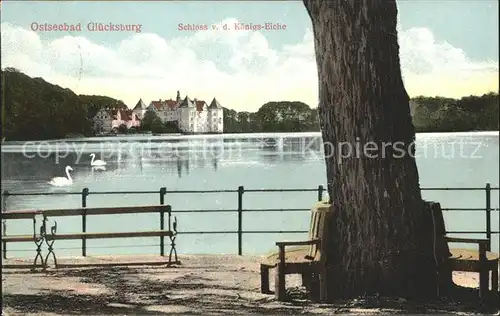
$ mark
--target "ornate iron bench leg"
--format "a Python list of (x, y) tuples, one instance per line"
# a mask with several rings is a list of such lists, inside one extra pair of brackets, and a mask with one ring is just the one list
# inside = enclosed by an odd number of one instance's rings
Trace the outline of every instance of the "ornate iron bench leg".
[[(57, 269), (57, 261), (53, 246), (56, 239), (48, 237), (46, 235), (45, 239), (48, 249), (47, 248), (48, 252), (46, 256), (44, 261), (45, 263), (45, 267), (49, 266), (47, 265), (49, 257), (51, 254), (54, 262), (55, 269), (56, 267)], [(58, 222), (54, 221), (54, 226), (51, 227), (51, 232), (50, 237), (51, 235), (53, 238), (57, 231), (57, 223)]]
[[(177, 251), (175, 247), (176, 246), (175, 241), (177, 234), (177, 219), (178, 218), (174, 217), (173, 228), (173, 232), (172, 236), (169, 236), (171, 243), (171, 248), (169, 254), (169, 264), (175, 263), (176, 265), (178, 262), (178, 260)], [(173, 263), (172, 260), (172, 255), (174, 255), (175, 260)]]
[(45, 269), (43, 257), (41, 248), (43, 244), (45, 233), (45, 219), (42, 220), (42, 224), (39, 229), (39, 234), (37, 237), (36, 228), (36, 218), (34, 215), (33, 220), (33, 240), (36, 246), (36, 254), (33, 263), (33, 267), (30, 271), (35, 271), (39, 258), (42, 266), (42, 269)]
[(41, 246), (43, 245), (43, 241), (44, 241), (43, 237), (35, 237), (34, 241), (37, 248), (36, 249), (36, 255), (33, 263), (33, 267), (32, 271), (35, 270), (37, 265), (38, 259), (40, 259), (40, 264), (42, 265), (42, 269), (45, 270), (44, 260), (42, 255)]

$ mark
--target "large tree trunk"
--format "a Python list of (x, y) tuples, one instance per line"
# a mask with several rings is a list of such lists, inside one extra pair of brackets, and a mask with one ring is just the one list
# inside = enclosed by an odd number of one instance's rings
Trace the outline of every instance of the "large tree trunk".
[[(420, 294), (431, 294), (435, 283), (435, 270), (430, 236), (423, 236), (423, 206), (416, 163), (414, 157), (414, 145), (415, 133), (410, 114), (409, 99), (402, 81), (396, 28), (397, 10), (395, 0), (303, 0), (312, 20), (319, 80), (319, 105), (320, 121), (325, 150), (328, 188), (335, 219), (331, 226), (327, 252), (328, 298), (375, 294), (413, 297)], [(349, 155), (348, 146), (353, 151)]]

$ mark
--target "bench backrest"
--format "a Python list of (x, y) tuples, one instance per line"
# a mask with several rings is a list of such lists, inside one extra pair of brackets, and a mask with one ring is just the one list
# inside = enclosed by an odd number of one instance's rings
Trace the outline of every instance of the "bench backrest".
[(1, 219), (22, 219), (31, 218), (36, 215), (44, 215), (50, 217), (70, 216), (93, 215), (101, 215), (124, 214), (151, 213), (171, 213), (171, 205), (157, 205), (153, 206), (146, 206), (124, 207), (93, 208), (62, 209), (37, 210), (23, 211), (8, 211), (1, 213)]
[(1, 212), (0, 214), (0, 218), (4, 220), (11, 219), (31, 219), (35, 216), (43, 214), (42, 213), (42, 211), (38, 210), (20, 210), (18, 211), (9, 211)]
[(440, 203), (429, 201), (425, 201), (424, 204), (427, 212), (430, 212), (429, 217), (431, 224), (431, 231), (433, 235), (434, 249), (435, 258), (437, 261), (436, 263), (439, 265), (443, 264), (451, 255), (448, 243), (445, 238), (446, 236), (446, 229), (443, 214)]
[[(331, 205), (326, 202), (318, 202), (311, 210), (311, 219), (309, 231), (309, 239), (318, 239), (322, 240), (326, 237), (329, 220), (332, 214), (330, 208)], [(321, 256), (321, 245), (315, 245), (310, 246), (308, 257), (314, 260), (319, 260)]]
[(101, 215), (124, 214), (151, 213), (160, 213), (162, 212), (167, 213), (171, 212), (171, 205), (157, 205), (155, 206), (147, 206), (125, 207), (94, 208), (63, 209), (43, 210), (43, 214), (47, 216), (67, 216), (90, 215)]

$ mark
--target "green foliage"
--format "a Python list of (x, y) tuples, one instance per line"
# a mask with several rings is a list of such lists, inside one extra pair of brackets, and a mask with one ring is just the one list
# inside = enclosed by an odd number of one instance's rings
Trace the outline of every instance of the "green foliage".
[(179, 128), (177, 120), (173, 122), (168, 122), (164, 123), (164, 133), (179, 133), (181, 132)]
[(457, 100), (448, 98), (436, 97), (432, 98), (428, 97), (418, 97), (414, 99), (416, 106), (415, 113), (413, 119), (415, 127), (418, 132), (452, 132), (482, 130), (499, 130), (499, 97), (498, 93), (489, 93), (482, 96), (468, 96)]
[(104, 96), (92, 95), (79, 95), (79, 99), (86, 105), (88, 113), (87, 118), (92, 119), (101, 108), (120, 109), (128, 110), (128, 108), (123, 102), (123, 101)]
[(151, 129), (150, 129), (152, 133), (162, 133), (164, 129), (164, 125), (162, 120), (158, 117), (159, 116), (155, 117), (151, 123)]
[[(417, 132), (451, 132), (481, 130), (499, 130), (499, 93), (490, 93), (482, 96), (471, 96), (458, 99), (438, 97), (419, 97), (412, 99), (411, 105), (414, 109), (413, 120)], [(319, 131), (319, 118), (317, 108), (313, 109), (301, 102), (294, 102), (282, 101), (265, 103), (256, 113), (240, 112), (224, 108), (224, 133), (275, 132), (296, 132)]]
[(161, 122), (161, 120), (155, 112), (151, 111), (147, 110), (149, 111), (146, 111), (143, 118), (142, 117), (141, 126), (141, 130), (146, 131), (151, 131), (151, 126), (152, 128), (153, 123), (156, 119), (160, 119)]
[(8, 140), (36, 140), (62, 138), (72, 134), (90, 136), (92, 132), (92, 118), (100, 107), (120, 104), (124, 106), (123, 102), (106, 97), (98, 96), (78, 96), (69, 89), (65, 89), (59, 86), (48, 83), (41, 78), (32, 78), (20, 72), (14, 68), (9, 67), (1, 72), (3, 83), (2, 118), (3, 136)]
[(307, 104), (300, 102), (289, 102), (283, 101), (281, 102), (269, 102), (263, 105), (256, 113), (256, 117), (260, 124), (262, 132), (278, 132), (282, 131), (291, 132), (305, 132), (319, 129), (319, 123), (313, 120), (318, 118), (312, 115), (312, 111)]
[(141, 122), (141, 131), (150, 131), (155, 134), (166, 133), (180, 133), (177, 122), (168, 122), (164, 123), (160, 117), (153, 111), (147, 110)]
[(319, 123), (317, 109), (312, 109), (306, 104), (302, 102), (296, 101), (291, 102), (287, 101), (281, 101), (279, 102), (269, 102), (263, 105), (256, 113), (244, 112), (238, 112), (224, 108), (223, 114), (224, 118), (224, 132), (229, 133), (271, 132), (296, 132), (319, 131)]
[(128, 129), (126, 124), (121, 124), (118, 128), (118, 133), (123, 134), (124, 134), (128, 133)]
[(20, 72), (7, 69), (2, 72), (4, 101), (2, 106), (3, 122), (3, 135), (9, 140), (32, 140), (52, 138), (62, 138), (70, 133), (89, 134), (92, 126), (87, 118), (87, 110), (76, 95), (71, 90), (47, 83), (42, 78), (32, 78)]
[(3, 70), (6, 72), (13, 72), (20, 73), (20, 71), (16, 68), (12, 67), (8, 67)]

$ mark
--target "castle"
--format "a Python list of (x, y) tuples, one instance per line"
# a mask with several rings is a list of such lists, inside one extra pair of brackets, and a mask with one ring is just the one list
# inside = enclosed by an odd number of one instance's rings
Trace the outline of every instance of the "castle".
[(184, 99), (181, 99), (179, 90), (177, 94), (176, 100), (169, 99), (167, 100), (152, 101), (148, 106), (140, 99), (132, 111), (142, 120), (147, 111), (153, 111), (161, 118), (163, 122), (177, 122), (179, 129), (184, 132), (191, 133), (223, 133), (223, 109), (215, 97), (209, 105), (205, 101), (194, 98), (192, 101), (187, 95)]
[(163, 122), (177, 122), (177, 125), (182, 132), (189, 133), (223, 133), (223, 109), (215, 97), (210, 104), (195, 98), (192, 100), (187, 96), (182, 100), (178, 90), (176, 100), (171, 99), (167, 100), (152, 101), (148, 106), (140, 99), (132, 110), (126, 109), (102, 109), (93, 117), (94, 131), (98, 133), (108, 133), (124, 124), (128, 128), (140, 128), (141, 122), (146, 112), (151, 111), (160, 117)]

